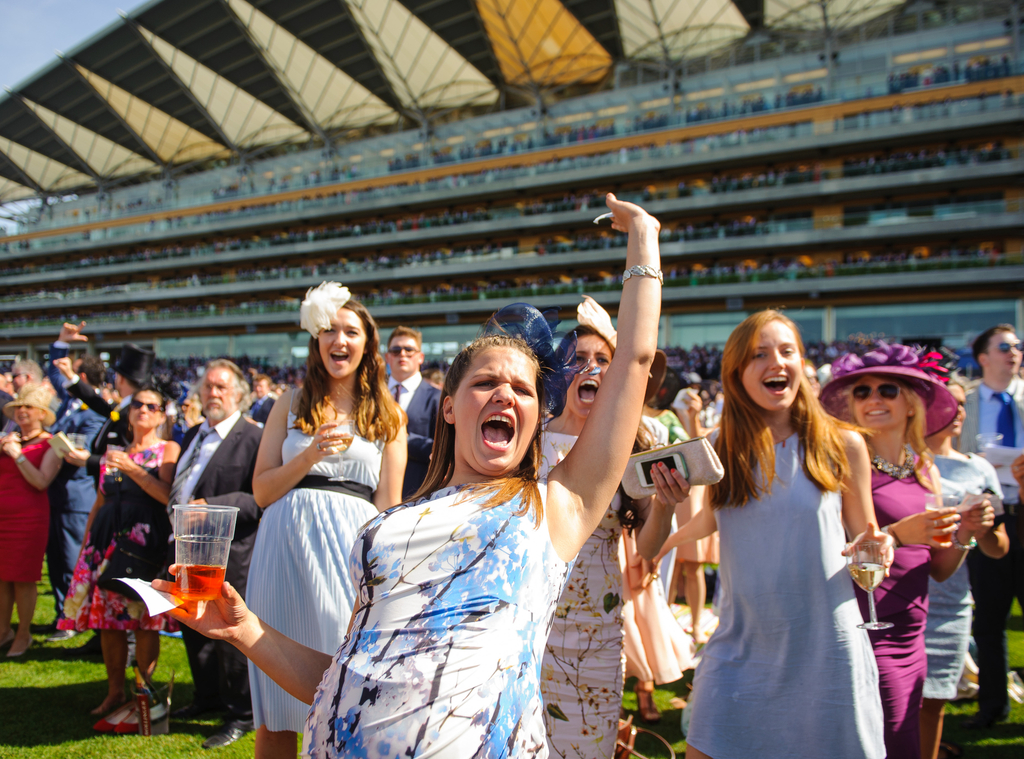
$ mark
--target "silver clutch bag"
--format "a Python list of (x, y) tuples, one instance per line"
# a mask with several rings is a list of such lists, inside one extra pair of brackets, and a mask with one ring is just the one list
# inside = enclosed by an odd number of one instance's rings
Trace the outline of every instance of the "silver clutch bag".
[(668, 467), (678, 469), (691, 486), (700, 485), (711, 485), (720, 481), (724, 475), (724, 469), (718, 455), (706, 437), (699, 437), (671, 445), (655, 448), (631, 455), (622, 479), (623, 490), (633, 499), (640, 499), (656, 494), (650, 474), (651, 467), (659, 461), (664, 461)]

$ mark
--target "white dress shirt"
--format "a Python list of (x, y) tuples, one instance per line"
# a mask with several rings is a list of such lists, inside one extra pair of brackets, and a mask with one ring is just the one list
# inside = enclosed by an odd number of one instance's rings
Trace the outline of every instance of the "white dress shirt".
[(392, 376), (388, 379), (388, 391), (394, 398), (395, 386), (401, 386), (398, 402), (403, 412), (407, 412), (413, 395), (422, 382), (422, 376), (419, 372), (415, 372), (408, 378), (400, 383)]
[[(993, 390), (983, 382), (978, 387), (979, 413), (978, 433), (997, 433), (998, 414), (1002, 411), (1003, 403)], [(1011, 406), (1014, 422), (1016, 441), (1016, 447), (1024, 447), (1024, 424), (1014, 402)], [(1006, 391), (1013, 397), (1016, 397), (1021, 380), (1015, 378), (1011, 382)], [(1008, 445), (1008, 441), (1004, 441), (1004, 445)]]
[[(204, 438), (198, 459), (189, 476), (182, 487), (177, 502), (188, 503), (192, 498), (192, 494), (199, 479), (216, 451), (235, 425), (241, 418), (241, 412), (237, 411), (213, 427), (211, 432)], [(196, 442), (204, 430), (209, 428), (209, 421), (204, 421), (188, 447), (179, 456), (178, 463), (183, 465), (188, 461)]]

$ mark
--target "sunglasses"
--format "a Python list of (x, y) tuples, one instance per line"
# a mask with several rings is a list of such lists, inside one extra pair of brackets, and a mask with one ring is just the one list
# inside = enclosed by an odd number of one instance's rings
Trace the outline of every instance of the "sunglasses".
[(389, 348), (387, 352), (394, 356), (399, 356), (403, 354), (407, 354), (412, 355), (419, 351), (417, 348), (408, 346), (394, 346), (396, 347)]
[(871, 397), (872, 393), (877, 390), (879, 397), (885, 400), (895, 400), (900, 394), (901, 388), (897, 385), (889, 383), (884, 383), (875, 388), (865, 385), (859, 385), (853, 388), (852, 395), (855, 400), (862, 401), (866, 400)]
[(1014, 343), (1002, 342), (997, 346), (1000, 352), (1004, 353), (1008, 353), (1012, 350), (1020, 352), (1024, 352), (1024, 342), (1018, 342)]
[(130, 403), (131, 409), (136, 410), (142, 409), (144, 407), (151, 413), (156, 413), (162, 411), (160, 404), (154, 403), (145, 403), (133, 399)]

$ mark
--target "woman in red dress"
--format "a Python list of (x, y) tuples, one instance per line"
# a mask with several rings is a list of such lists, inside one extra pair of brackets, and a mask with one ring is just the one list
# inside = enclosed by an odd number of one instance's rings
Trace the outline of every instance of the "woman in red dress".
[[(54, 413), (50, 410), (46, 391), (39, 386), (30, 384), (23, 387), (15, 399), (4, 406), (3, 414), (17, 422), (19, 430), (0, 439), (0, 492), (3, 496), (0, 500), (0, 646), (11, 644), (7, 657), (21, 656), (31, 645), (30, 627), (37, 598), (36, 583), (40, 580), (49, 527), (49, 504), (47, 488), (62, 463), (48, 445), (49, 434), (43, 429), (55, 421)], [(10, 627), (15, 603), (18, 608), (19, 623), (17, 633)]]

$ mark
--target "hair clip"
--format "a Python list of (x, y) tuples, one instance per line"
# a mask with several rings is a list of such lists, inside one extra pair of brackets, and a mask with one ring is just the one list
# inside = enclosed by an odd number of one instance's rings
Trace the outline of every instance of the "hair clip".
[(595, 225), (599, 224), (602, 220), (614, 218), (614, 212), (607, 212), (596, 217), (593, 221)]

